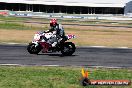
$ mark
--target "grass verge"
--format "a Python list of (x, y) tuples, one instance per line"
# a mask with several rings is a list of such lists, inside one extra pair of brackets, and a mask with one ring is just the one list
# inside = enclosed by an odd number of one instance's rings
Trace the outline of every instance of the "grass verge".
[[(65, 27), (65, 30), (66, 34), (73, 34), (77, 37), (75, 39), (69, 40), (75, 43), (76, 45), (83, 46), (99, 46), (116, 47), (130, 47), (131, 49), (132, 45), (132, 40), (131, 42), (132, 36), (132, 30), (130, 29), (111, 29), (101, 28), (95, 29), (98, 27), (73, 27), (75, 28), (69, 27)], [(20, 30), (12, 29), (0, 29), (0, 42), (5, 42), (9, 43), (7, 42), (24, 43), (29, 43), (32, 39), (34, 35), (36, 32), (41, 30), (41, 29), (40, 29), (34, 28), (30, 30), (28, 29), (22, 30), (18, 29)], [(44, 30), (43, 28), (42, 31), (43, 30)], [(34, 29), (36, 30), (33, 30)]]
[(8, 29), (12, 30), (10, 29), (23, 30), (32, 30), (41, 29), (41, 27), (35, 27), (29, 26), (19, 23), (5, 22), (1, 22), (0, 25), (0, 29)]
[[(116, 47), (127, 47), (131, 48), (132, 46), (132, 40), (131, 42), (132, 36), (132, 32), (131, 28), (119, 27), (107, 27), (95, 25), (96, 26), (87, 26), (67, 25), (63, 25), (65, 29), (66, 34), (72, 34), (76, 35), (76, 38), (71, 40), (69, 40), (73, 42), (77, 45), (82, 46), (99, 46)], [(7, 42), (24, 43), (29, 43), (32, 39), (35, 32), (42, 30), (47, 30), (49, 25), (48, 24), (44, 24), (30, 23), (16, 22), (0, 21), (0, 42)], [(46, 22), (44, 21), (48, 22), (49, 21), (45, 19), (39, 20), (41, 19), (31, 19), (30, 17), (30, 21), (34, 21), (40, 22), (41, 21)], [(8, 20), (14, 19), (15, 21), (15, 18), (11, 18)], [(94, 21), (93, 20), (89, 22), (93, 22), (97, 21), (96, 20)], [(68, 22), (66, 21), (67, 23), (74, 23), (72, 22)], [(63, 22), (65, 22), (64, 20), (60, 20)], [(103, 20), (98, 20), (99, 21), (105, 21)], [(104, 22), (108, 22), (110, 21), (106, 21)], [(88, 25), (87, 21), (86, 22)], [(5, 19), (4, 17), (3, 19)]]
[[(79, 80), (81, 76), (81, 68), (69, 67), (39, 67), (35, 66), (31, 67), (20, 67), (8, 66), (10, 67), (4, 66), (0, 66), (0, 88), (83, 88), (80, 84)], [(86, 71), (87, 69), (90, 73), (89, 79), (121, 79), (132, 80), (132, 70), (130, 69), (114, 69), (96, 68), (87, 68)], [(125, 88), (132, 88), (132, 85), (128, 86), (89, 86), (85, 88)]]

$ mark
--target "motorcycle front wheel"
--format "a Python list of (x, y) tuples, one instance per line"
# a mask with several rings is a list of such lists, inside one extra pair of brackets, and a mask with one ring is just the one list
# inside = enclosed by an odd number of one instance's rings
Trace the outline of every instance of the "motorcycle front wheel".
[(30, 43), (27, 47), (28, 52), (31, 54), (38, 54), (41, 50), (41, 46), (39, 45), (35, 46), (37, 45), (33, 43)]

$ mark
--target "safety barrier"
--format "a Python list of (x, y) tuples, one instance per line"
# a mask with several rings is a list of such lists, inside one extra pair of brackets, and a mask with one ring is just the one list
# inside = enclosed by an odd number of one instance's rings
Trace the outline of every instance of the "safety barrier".
[(8, 13), (9, 16), (13, 16), (26, 17), (31, 17), (46, 18), (58, 18), (63, 19), (63, 18), (78, 19), (98, 19), (113, 20), (132, 20), (132, 18), (130, 17), (124, 17), (123, 15), (121, 16), (117, 16), (110, 14), (104, 15), (103, 13), (102, 15), (100, 14), (95, 15), (97, 14), (90, 15), (92, 14), (84, 14), (86, 15), (80, 14), (65, 14), (61, 13), (63, 14), (59, 13), (50, 13), (36, 12), (28, 12), (22, 11), (24, 12), (20, 11), (22, 12), (16, 11), (6, 11), (8, 12), (4, 11), (7, 13), (1, 12), (0, 13), (0, 14), (4, 14)]

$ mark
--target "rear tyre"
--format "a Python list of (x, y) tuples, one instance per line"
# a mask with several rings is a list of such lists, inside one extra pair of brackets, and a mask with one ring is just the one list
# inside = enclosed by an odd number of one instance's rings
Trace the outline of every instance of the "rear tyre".
[(76, 48), (74, 43), (70, 42), (65, 42), (61, 50), (62, 55), (69, 56), (70, 56), (74, 53)]
[(40, 44), (36, 46), (36, 44), (32, 43), (30, 43), (27, 47), (28, 52), (31, 54), (38, 54), (41, 50), (41, 45)]

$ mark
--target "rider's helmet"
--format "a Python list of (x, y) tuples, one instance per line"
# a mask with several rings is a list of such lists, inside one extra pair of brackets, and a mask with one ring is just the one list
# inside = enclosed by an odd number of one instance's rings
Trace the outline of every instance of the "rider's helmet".
[(57, 25), (57, 20), (55, 19), (51, 19), (50, 22), (50, 26), (53, 27)]

